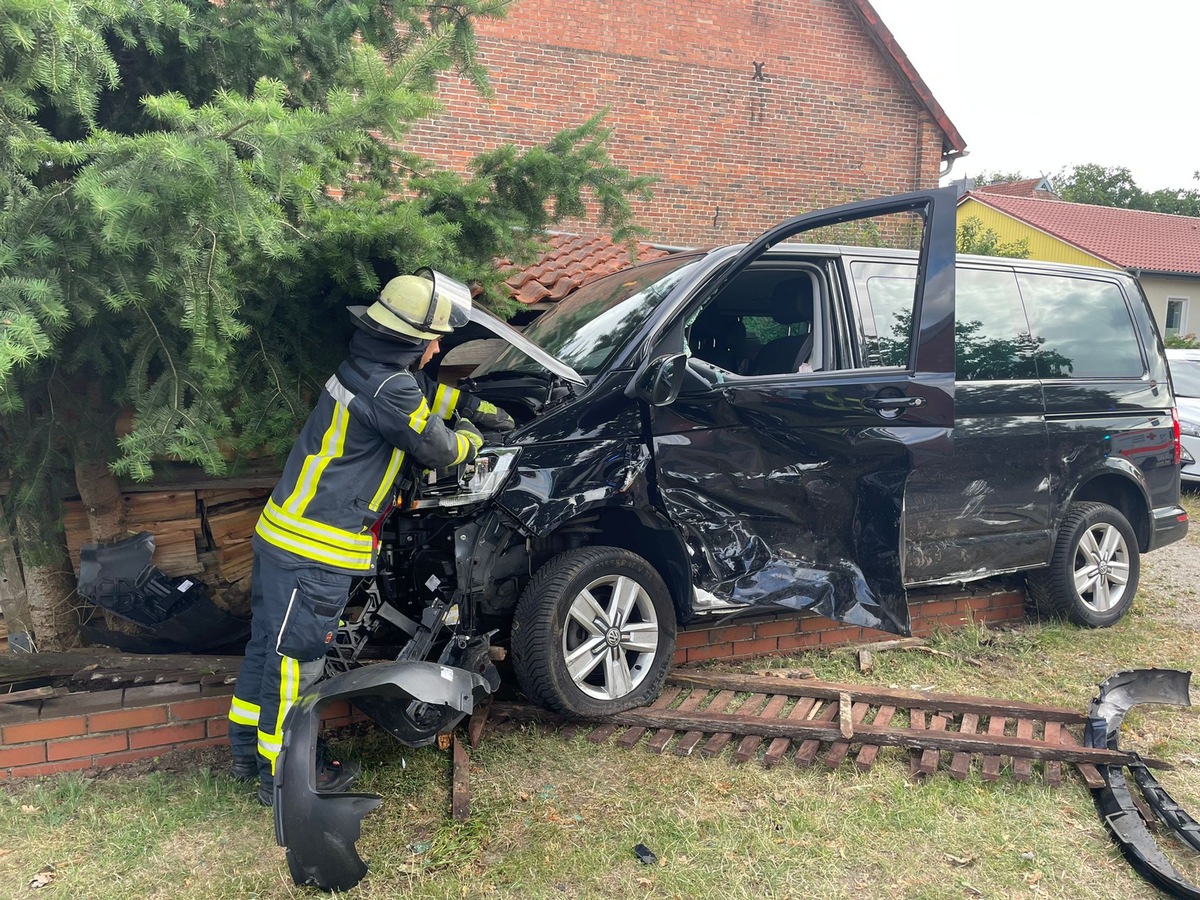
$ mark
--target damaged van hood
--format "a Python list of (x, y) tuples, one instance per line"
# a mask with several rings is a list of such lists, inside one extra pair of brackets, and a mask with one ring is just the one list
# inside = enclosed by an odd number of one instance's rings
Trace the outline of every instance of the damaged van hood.
[[(470, 318), (471, 323), (514, 347), (557, 376), (573, 384), (580, 385), (586, 384), (585, 379), (569, 365), (549, 353), (508, 324), (484, 309), (473, 307)], [(478, 335), (469, 335), (468, 340)]]

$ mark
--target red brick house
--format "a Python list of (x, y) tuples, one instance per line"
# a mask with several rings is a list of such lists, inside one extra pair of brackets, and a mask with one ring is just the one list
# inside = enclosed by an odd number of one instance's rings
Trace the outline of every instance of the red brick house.
[(489, 73), (496, 97), (488, 103), (465, 79), (442, 77), (443, 114), (414, 131), (405, 147), (461, 170), (474, 155), (503, 143), (531, 146), (607, 107), (614, 161), (637, 174), (658, 175), (654, 199), (636, 209), (636, 221), (652, 229), (655, 242), (694, 246), (746, 239), (791, 214), (860, 197), (879, 196), (935, 186), (944, 163), (964, 153), (965, 142), (867, 0), (645, 0), (623, 4), (538, 0), (516, 0), (504, 20), (479, 24), (479, 60)]

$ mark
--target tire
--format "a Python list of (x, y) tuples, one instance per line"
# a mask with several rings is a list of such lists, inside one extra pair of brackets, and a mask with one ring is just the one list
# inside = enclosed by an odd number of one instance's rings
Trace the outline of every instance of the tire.
[[(671, 662), (676, 640), (676, 619), (669, 591), (659, 574), (645, 559), (626, 549), (603, 546), (566, 551), (545, 564), (527, 585), (515, 609), (511, 641), (514, 667), (520, 687), (530, 700), (570, 718), (597, 718), (644, 705), (658, 696)], [(614, 621), (614, 604), (621, 605), (620, 621)]]
[(1122, 513), (1107, 504), (1092, 502), (1071, 503), (1060, 528), (1049, 567), (1026, 577), (1028, 590), (1038, 609), (1049, 615), (1058, 616), (1081, 626), (1098, 628), (1111, 626), (1121, 619), (1130, 607), (1138, 585), (1140, 570), (1140, 554), (1134, 530)]

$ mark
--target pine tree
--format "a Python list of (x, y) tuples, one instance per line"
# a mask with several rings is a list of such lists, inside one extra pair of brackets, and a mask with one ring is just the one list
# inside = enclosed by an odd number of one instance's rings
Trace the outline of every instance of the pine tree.
[[(437, 109), (436, 76), (453, 68), (487, 93), (487, 77), (476, 61), (474, 20), (502, 15), (508, 0), (468, 0), (439, 4), (385, 0), (0, 0), (0, 426), (12, 487), (6, 505), (18, 521), (25, 565), (64, 571), (58, 498), (77, 490), (90, 512), (94, 539), (112, 539), (123, 527), (114, 473), (147, 480), (157, 459), (172, 458), (221, 474), (239, 448), (288, 443), (315, 387), (346, 344), (346, 304), (367, 302), (390, 275), (430, 264), (497, 295), (496, 257), (527, 258), (547, 225), (590, 209), (619, 238), (631, 232), (629, 196), (647, 192), (648, 184), (611, 163), (599, 114), (536, 150), (502, 147), (478, 159), (469, 175), (445, 171), (403, 149), (405, 135)], [(134, 429), (116, 443), (113, 426), (122, 407), (134, 407)], [(43, 648), (62, 642), (63, 635), (42, 634)], [(64, 597), (30, 599), (61, 608)]]

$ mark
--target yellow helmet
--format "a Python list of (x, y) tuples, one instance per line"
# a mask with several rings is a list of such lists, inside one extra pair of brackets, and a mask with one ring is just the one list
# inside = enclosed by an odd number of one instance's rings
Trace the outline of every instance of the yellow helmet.
[(348, 309), (358, 325), (366, 330), (387, 337), (413, 342), (432, 341), (449, 334), (469, 321), (471, 306), (470, 290), (466, 285), (430, 268), (422, 268), (413, 274), (395, 277), (384, 286), (377, 301), (369, 307), (355, 306)]

